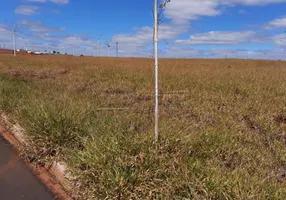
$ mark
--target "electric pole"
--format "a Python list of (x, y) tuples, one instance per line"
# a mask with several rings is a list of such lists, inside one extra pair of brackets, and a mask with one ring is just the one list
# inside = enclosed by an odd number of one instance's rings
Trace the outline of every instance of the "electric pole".
[(110, 45), (109, 41), (108, 41), (104, 44), (107, 46), (108, 50), (108, 58), (110, 55), (110, 51), (109, 53)]
[(98, 58), (100, 55), (100, 39), (103, 34), (102, 32), (97, 38), (97, 44), (98, 54)]
[(120, 43), (116, 42), (116, 57), (118, 57), (118, 44)]
[(16, 55), (16, 31), (17, 25), (15, 25), (13, 32), (13, 42), (14, 54), (14, 58)]
[(100, 55), (100, 47), (99, 38), (97, 41), (98, 54), (98, 58)]

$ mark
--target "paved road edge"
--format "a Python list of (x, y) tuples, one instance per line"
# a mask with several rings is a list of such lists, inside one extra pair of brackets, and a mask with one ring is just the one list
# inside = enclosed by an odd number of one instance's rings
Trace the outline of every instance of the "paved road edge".
[[(70, 181), (65, 177), (65, 175), (66, 167), (62, 164), (58, 163), (54, 163), (52, 167), (48, 168), (49, 167), (41, 167), (36, 165), (36, 164), (25, 161), (23, 161), (27, 166), (33, 173), (34, 175), (38, 177), (41, 182), (54, 194), (57, 200), (71, 200), (72, 198), (68, 196), (68, 191), (71, 191), (71, 188), (68, 186)], [(15, 131), (13, 131), (11, 127), (12, 123), (8, 122), (7, 117), (3, 114), (1, 114), (0, 125), (0, 136), (1, 136), (7, 141), (11, 144), (16, 153), (19, 154), (19, 150), (25, 143), (25, 138), (18, 135), (26, 136), (25, 135), (22, 131), (21, 134), (17, 133), (15, 135)], [(2, 117), (5, 116), (4, 118)]]

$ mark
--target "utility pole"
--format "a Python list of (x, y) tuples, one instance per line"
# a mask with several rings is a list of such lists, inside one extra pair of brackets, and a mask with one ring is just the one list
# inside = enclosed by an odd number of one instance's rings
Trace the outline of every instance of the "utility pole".
[(118, 57), (118, 44), (120, 43), (116, 42), (116, 57)]
[(103, 34), (102, 32), (97, 38), (97, 44), (98, 54), (98, 58), (100, 55), (100, 39)]
[(110, 55), (110, 51), (109, 53), (110, 45), (109, 41), (108, 40), (105, 44), (107, 45), (108, 51), (108, 58)]
[(17, 25), (15, 25), (13, 32), (13, 42), (14, 54), (14, 58), (16, 55), (16, 31)]
[(98, 54), (98, 58), (100, 55), (100, 47), (99, 38), (97, 41)]

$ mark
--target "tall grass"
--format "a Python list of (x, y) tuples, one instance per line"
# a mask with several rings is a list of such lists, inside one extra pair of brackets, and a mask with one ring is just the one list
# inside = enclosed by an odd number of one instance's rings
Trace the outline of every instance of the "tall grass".
[[(47, 163), (54, 160), (63, 160), (67, 162), (74, 179), (74, 190), (79, 198), (110, 199), (282, 199), (286, 199), (286, 67), (285, 62), (244, 60), (178, 60), (164, 59), (160, 63), (160, 138), (158, 151), (154, 151), (153, 136), (153, 68), (151, 59), (67, 57), (20, 57), (0, 56), (0, 109), (21, 124), (29, 134), (32, 145), (25, 150), (26, 159), (40, 163)], [(105, 108), (123, 108), (113, 110)]]

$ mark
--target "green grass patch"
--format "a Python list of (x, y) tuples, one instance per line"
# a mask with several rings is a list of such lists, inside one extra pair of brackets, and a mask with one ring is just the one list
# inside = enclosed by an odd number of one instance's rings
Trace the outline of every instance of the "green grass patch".
[(92, 198), (97, 199), (252, 199), (286, 200), (286, 77), (285, 62), (245, 60), (160, 60), (160, 139), (156, 150), (153, 141), (153, 67), (151, 59), (121, 59), (61, 57), (20, 57), (1, 56), (0, 65), (0, 109), (22, 125), (29, 135), (30, 145), (25, 150), (23, 156), (30, 161), (45, 164), (58, 160), (64, 160), (68, 165), (73, 178), (73, 190), (80, 199)]

